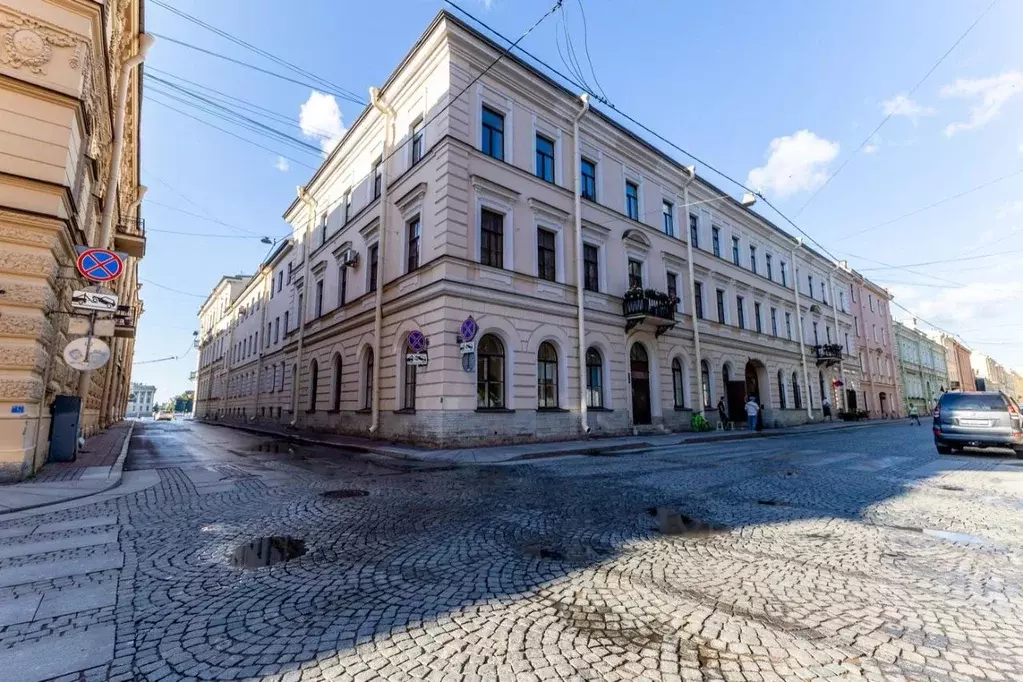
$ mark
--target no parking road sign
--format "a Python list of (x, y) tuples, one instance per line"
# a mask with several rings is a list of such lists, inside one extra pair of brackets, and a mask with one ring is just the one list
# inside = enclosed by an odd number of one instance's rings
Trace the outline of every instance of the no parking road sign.
[(77, 260), (77, 269), (85, 277), (90, 280), (99, 282), (112, 281), (122, 274), (124, 267), (123, 259), (114, 252), (103, 249), (90, 248), (82, 251)]

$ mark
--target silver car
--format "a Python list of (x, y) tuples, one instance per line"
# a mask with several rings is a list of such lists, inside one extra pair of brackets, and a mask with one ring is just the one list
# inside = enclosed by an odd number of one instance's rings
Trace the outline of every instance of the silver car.
[(1013, 399), (999, 392), (949, 392), (942, 395), (933, 413), (933, 432), (935, 445), (939, 454), (948, 454), (966, 447), (997, 447), (1014, 449), (1018, 453), (1023, 454), (1023, 425), (1019, 407)]

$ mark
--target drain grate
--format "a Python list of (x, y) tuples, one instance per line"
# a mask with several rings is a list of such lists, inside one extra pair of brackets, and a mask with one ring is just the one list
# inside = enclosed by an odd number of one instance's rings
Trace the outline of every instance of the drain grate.
[(343, 499), (363, 497), (367, 496), (369, 494), (367, 490), (353, 489), (342, 489), (338, 490), (332, 490), (324, 492), (320, 495), (330, 499)]

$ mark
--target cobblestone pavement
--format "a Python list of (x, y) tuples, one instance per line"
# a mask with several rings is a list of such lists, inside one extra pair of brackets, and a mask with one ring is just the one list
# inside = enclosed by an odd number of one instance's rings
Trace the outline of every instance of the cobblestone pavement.
[[(615, 456), (557, 458), (486, 467), (437, 466), (261, 441), (256, 437), (194, 423), (147, 424), (134, 435), (122, 493), (41, 513), (0, 517), (0, 681), (56, 679), (475, 680), (723, 680), (731, 682), (832, 679), (1023, 680), (1023, 461), (1000, 455), (936, 456), (927, 427), (891, 426), (778, 439), (683, 446)], [(235, 568), (230, 559), (238, 546), (272, 534), (304, 540), (304, 555), (264, 568)], [(325, 496), (327, 491), (366, 491), (362, 496)]]

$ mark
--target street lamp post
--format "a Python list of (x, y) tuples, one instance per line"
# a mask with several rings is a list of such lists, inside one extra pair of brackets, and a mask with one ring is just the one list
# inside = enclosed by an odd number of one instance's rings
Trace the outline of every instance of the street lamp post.
[(796, 243), (791, 252), (791, 262), (792, 260), (796, 312), (800, 351), (804, 380), (804, 384), (807, 394), (806, 407), (808, 418), (812, 421), (813, 417), (810, 396), (809, 376), (806, 357), (799, 288), (799, 278), (796, 257), (797, 250), (802, 246), (802, 238), (797, 236)]
[[(838, 299), (835, 289), (833, 276), (835, 271), (843, 265), (840, 263), (829, 272), (829, 286), (834, 317), (836, 335), (840, 333), (837, 303)], [(842, 389), (840, 392), (841, 403), (843, 411), (847, 410), (845, 387), (844, 355), (846, 350), (843, 343), (842, 350), (839, 354), (839, 370)]]

